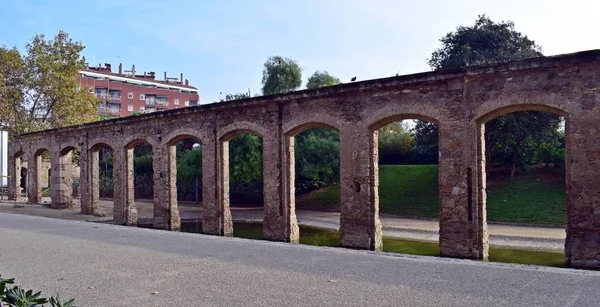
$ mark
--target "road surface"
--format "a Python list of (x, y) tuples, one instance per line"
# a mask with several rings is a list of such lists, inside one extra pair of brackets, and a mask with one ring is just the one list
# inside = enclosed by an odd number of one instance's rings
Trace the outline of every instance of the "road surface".
[(4, 277), (13, 277), (25, 287), (43, 291), (47, 295), (59, 294), (63, 297), (75, 297), (78, 306), (487, 306), (597, 306), (600, 299), (600, 272), (489, 263), (430, 257), (408, 256), (386, 253), (299, 245), (155, 230), (14, 214), (0, 213), (0, 273)]

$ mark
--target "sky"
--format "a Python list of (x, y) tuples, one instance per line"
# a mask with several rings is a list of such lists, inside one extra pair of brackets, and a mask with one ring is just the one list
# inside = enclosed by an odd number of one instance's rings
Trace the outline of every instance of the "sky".
[(180, 72), (199, 90), (201, 103), (211, 103), (228, 93), (248, 92), (261, 93), (262, 68), (268, 57), (278, 55), (295, 59), (302, 68), (303, 88), (308, 77), (318, 70), (328, 72), (346, 82), (356, 75), (357, 81), (429, 71), (427, 60), (435, 49), (440, 47), (439, 39), (460, 25), (473, 25), (479, 14), (486, 14), (494, 21), (512, 20), (516, 29), (540, 45), (545, 56), (600, 48), (600, 1), (596, 0), (517, 0), (490, 1), (478, 0), (425, 0), (417, 1), (387, 0), (196, 0), (182, 1), (134, 0), (66, 1), (53, 0), (0, 0), (0, 45), (23, 47), (37, 33), (52, 37), (60, 30), (68, 32), (72, 38), (86, 45), (83, 54), (90, 64), (111, 63), (114, 69), (120, 62), (129, 69), (134, 63), (137, 72), (154, 71), (161, 77), (166, 70), (170, 77), (179, 77)]

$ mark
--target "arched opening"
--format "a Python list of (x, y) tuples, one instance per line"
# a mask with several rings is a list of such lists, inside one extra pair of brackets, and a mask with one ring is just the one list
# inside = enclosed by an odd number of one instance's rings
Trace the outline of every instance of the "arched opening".
[(51, 158), (50, 151), (46, 149), (40, 149), (35, 152), (30, 166), (28, 164), (28, 183), (27, 181), (28, 186), (27, 190), (28, 200), (31, 203), (38, 203), (45, 202), (47, 203), (51, 201), (51, 182), (50, 178), (51, 172)]
[(126, 168), (125, 175), (125, 202), (121, 218), (126, 225), (138, 225), (150, 227), (153, 225), (154, 211), (154, 179), (153, 150), (152, 145), (143, 139), (138, 139), (129, 143), (125, 148), (126, 153), (125, 158), (125, 164)]
[[(294, 217), (298, 216), (305, 224), (300, 226), (298, 230), (291, 229), (292, 242), (313, 242), (319, 234), (309, 230), (304, 226), (322, 226), (323, 223), (311, 223), (316, 215), (322, 219), (340, 221), (340, 141), (338, 129), (325, 124), (317, 123), (310, 123), (298, 127), (289, 132), (287, 136), (288, 168), (287, 174), (289, 205)], [(292, 223), (293, 228), (297, 223)]]
[(419, 115), (403, 114), (386, 118), (378, 122), (371, 127), (373, 148), (372, 163), (374, 178), (373, 192), (375, 204), (379, 207), (379, 214), (384, 215), (381, 219), (383, 234), (383, 251), (409, 252), (401, 247), (408, 241), (418, 240), (433, 243), (426, 247), (436, 249), (435, 243), (440, 242), (438, 237), (440, 204), (439, 191), (439, 171), (438, 158), (439, 128), (437, 120)]
[(79, 190), (80, 172), (80, 152), (74, 146), (69, 146), (60, 150), (58, 159), (52, 163), (52, 171), (50, 174), (50, 181), (53, 185), (51, 189), (52, 197), (52, 207), (61, 209), (66, 208), (72, 208), (75, 204), (79, 206), (80, 204)]
[[(564, 260), (564, 228), (567, 222), (567, 208), (566, 163), (568, 152), (565, 140), (565, 133), (568, 128), (568, 121), (563, 111), (541, 105), (516, 105), (494, 111), (484, 116), (478, 121), (479, 129), (479, 160), (484, 162), (479, 165), (479, 183), (480, 189), (478, 199), (479, 205), (485, 215), (482, 220), (487, 221), (490, 245), (489, 260), (493, 261), (508, 250), (493, 247), (499, 245), (532, 250), (555, 251), (557, 256), (547, 260), (549, 265), (560, 265)], [(522, 239), (516, 240), (505, 239), (515, 237), (528, 238), (536, 244), (522, 244)]]
[(264, 221), (263, 210), (264, 201), (263, 192), (263, 154), (262, 137), (254, 131), (238, 130), (223, 137), (221, 143), (221, 171), (222, 209), (225, 216), (223, 220), (222, 231), (223, 235), (233, 235), (243, 237), (252, 237), (253, 230), (245, 228), (240, 228), (234, 232), (231, 216), (233, 210), (233, 219), (240, 219), (258, 221)]
[(179, 229), (190, 232), (200, 232), (201, 228), (202, 208), (202, 148), (200, 139), (190, 135), (181, 135), (173, 139), (168, 143), (169, 149), (169, 189), (168, 193), (170, 215), (168, 229)]
[(14, 169), (12, 171), (15, 177), (11, 179), (11, 190), (7, 191), (9, 194), (9, 199), (11, 199), (19, 201), (24, 198), (27, 198), (27, 162), (24, 155), (24, 152), (20, 151), (13, 156), (14, 165)]
[(113, 214), (114, 210), (115, 185), (114, 178), (119, 177), (114, 175), (116, 159), (115, 158), (113, 149), (109, 144), (100, 143), (93, 146), (90, 151), (91, 187), (91, 203), (90, 208), (82, 208), (82, 212), (85, 214), (90, 214), (109, 215)]

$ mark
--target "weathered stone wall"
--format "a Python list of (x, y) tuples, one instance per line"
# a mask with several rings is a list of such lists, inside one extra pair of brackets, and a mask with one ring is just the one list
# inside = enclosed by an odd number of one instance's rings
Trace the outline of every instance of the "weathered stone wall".
[[(439, 152), (440, 247), (442, 256), (477, 259), (488, 259), (488, 240), (486, 216), (484, 123), (488, 120), (513, 111), (534, 110), (551, 111), (566, 118), (567, 151), (566, 170), (568, 224), (565, 248), (566, 264), (575, 267), (600, 268), (600, 185), (598, 181), (600, 168), (600, 50), (559, 56), (526, 60), (491, 66), (449, 71), (434, 72), (354, 83), (318, 89), (175, 110), (32, 133), (15, 137), (11, 143), (11, 172), (18, 172), (21, 157), (29, 163), (29, 202), (39, 202), (39, 155), (44, 149), (51, 153), (53, 173), (53, 206), (68, 207), (74, 197), (68, 193), (70, 181), (62, 174), (67, 171), (66, 160), (70, 149), (81, 150), (82, 213), (94, 213), (98, 202), (98, 149), (102, 146), (113, 148), (114, 161), (114, 218), (117, 223), (135, 226), (137, 219), (133, 191), (133, 146), (144, 141), (152, 146), (154, 158), (154, 227), (178, 230), (180, 222), (177, 206), (176, 183), (175, 146), (182, 138), (193, 138), (202, 144), (203, 186), (203, 232), (230, 236), (233, 229), (229, 207), (228, 140), (241, 133), (249, 132), (262, 137), (263, 147), (264, 207), (264, 237), (271, 240), (298, 242), (298, 225), (296, 220), (294, 198), (294, 136), (306, 129), (317, 127), (329, 127), (340, 133), (341, 243), (347, 247), (377, 250), (382, 249), (382, 235), (378, 199), (377, 130), (387, 124), (402, 119), (425, 119), (439, 126)], [(16, 185), (17, 176), (12, 176), (11, 187)]]

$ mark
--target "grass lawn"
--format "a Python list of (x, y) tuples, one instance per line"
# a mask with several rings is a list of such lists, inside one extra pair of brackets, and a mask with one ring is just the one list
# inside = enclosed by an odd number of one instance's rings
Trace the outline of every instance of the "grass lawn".
[[(489, 221), (560, 225), (566, 223), (566, 219), (564, 175), (555, 169), (538, 169), (531, 171), (527, 174), (512, 178), (496, 178), (488, 181), (487, 198), (487, 212)], [(379, 169), (380, 178), (379, 182), (380, 212), (384, 214), (389, 214), (410, 217), (424, 217), (437, 218), (439, 210), (438, 203), (438, 165), (381, 165)], [(339, 185), (335, 185), (298, 197), (296, 201), (297, 208), (330, 211), (339, 210)]]
[[(564, 266), (564, 253), (519, 250), (515, 249), (505, 249), (490, 247), (490, 254), (489, 261), (497, 262), (527, 264), (560, 267)], [(384, 251), (406, 254), (433, 256), (439, 256), (439, 247), (437, 243), (414, 241), (391, 238), (384, 237), (383, 241)], [(300, 243), (308, 245), (337, 247), (340, 246), (340, 240), (339, 233), (336, 231), (306, 226), (300, 226)], [(237, 237), (253, 239), (262, 239), (262, 224), (258, 223), (234, 223), (234, 236)]]

